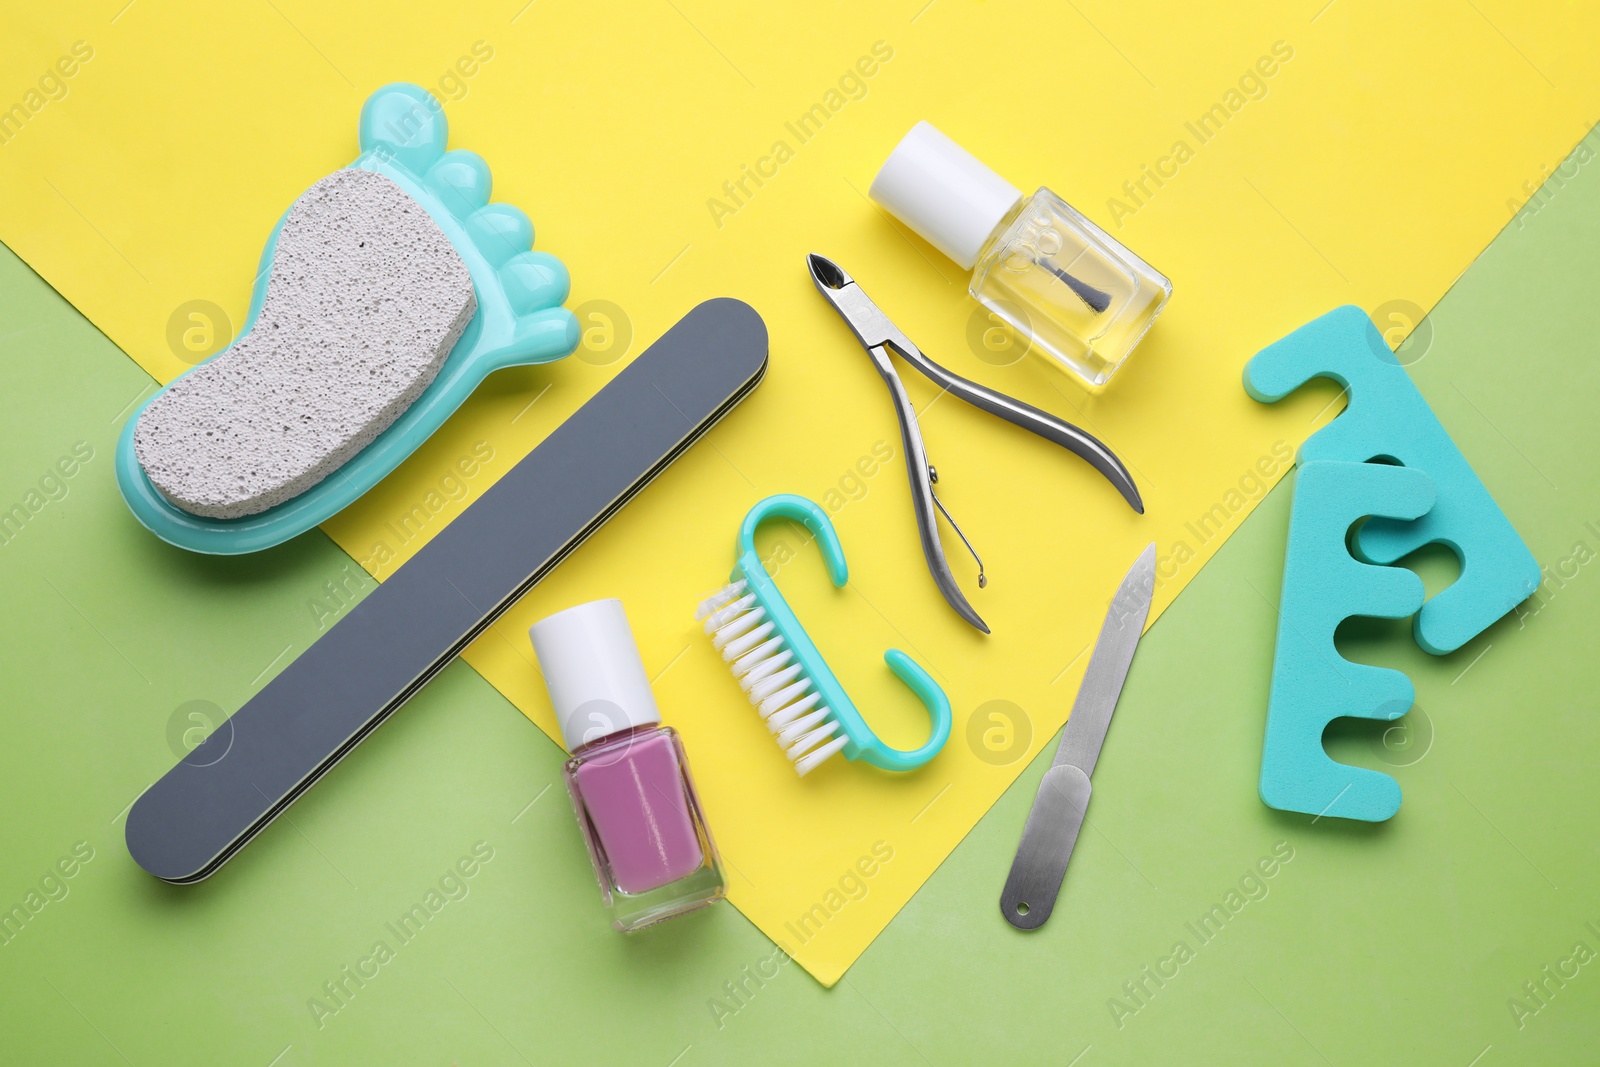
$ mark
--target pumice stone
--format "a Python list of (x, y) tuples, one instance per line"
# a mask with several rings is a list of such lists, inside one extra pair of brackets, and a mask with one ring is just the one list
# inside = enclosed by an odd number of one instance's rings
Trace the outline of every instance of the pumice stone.
[(277, 236), (264, 300), (245, 334), (229, 348), (185, 376), (144, 410), (133, 433), (136, 458), (157, 490), (175, 506), (197, 516), (227, 520), (253, 515), (298, 496), (339, 469), (401, 416), (432, 382), (478, 308), (467, 265), (433, 218), (394, 181), (374, 171), (344, 168), (315, 183), (293, 203)]

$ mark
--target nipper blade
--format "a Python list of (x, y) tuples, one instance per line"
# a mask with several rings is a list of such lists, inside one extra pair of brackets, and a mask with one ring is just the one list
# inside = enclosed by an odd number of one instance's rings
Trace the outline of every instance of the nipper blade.
[(889, 342), (911, 344), (886, 315), (842, 268), (826, 257), (813, 253), (808, 255), (807, 262), (811, 276), (819, 291), (825, 296), (851, 327), (861, 344), (869, 350)]

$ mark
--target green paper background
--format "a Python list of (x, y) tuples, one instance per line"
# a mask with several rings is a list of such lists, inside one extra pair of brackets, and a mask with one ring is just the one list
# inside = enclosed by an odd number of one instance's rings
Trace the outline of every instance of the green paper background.
[[(0, 550), (0, 647), (5, 737), (0, 749), (0, 911), (21, 903), (74, 847), (94, 854), (0, 950), (0, 1058), (9, 1063), (255, 1064), (750, 1063), (1271, 1063), (1536, 1064), (1592, 1062), (1600, 1028), (1600, 964), (1574, 948), (1600, 950), (1600, 849), (1596, 845), (1600, 588), (1600, 434), (1593, 413), (1600, 386), (1600, 174), (1574, 161), (1477, 261), (1401, 351), (1424, 394), (1548, 571), (1541, 594), (1456, 655), (1436, 660), (1411, 645), (1406, 624), (1348, 623), (1342, 644), (1350, 658), (1406, 669), (1420, 702), (1402, 730), (1340, 729), (1329, 740), (1336, 757), (1394, 772), (1406, 799), (1392, 823), (1373, 827), (1270, 812), (1254, 795), (1290, 493), (1275, 490), (1144, 639), (1095, 779), (1095, 800), (1055, 917), (1040, 933), (1019, 935), (1000, 920), (997, 894), (1047, 755), (1027, 771), (837, 986), (824, 991), (727, 905), (628, 939), (608, 929), (560, 783), (558, 749), (465, 664), (455, 664), (215, 878), (194, 888), (165, 887), (138, 871), (121, 843), (126, 806), (182, 752), (184, 736), (238, 707), (372, 583), (319, 532), (253, 558), (212, 560), (165, 547), (138, 527), (117, 496), (110, 462), (119, 425), (154, 383), (9, 252), (0, 251), (0, 509), (54, 495)], [(387, 929), (476, 846), (494, 855), (407, 944)], [(382, 938), (394, 956), (339, 1006), (323, 992)], [(1204, 941), (1190, 925), (1241, 886), (1255, 896)], [(1432, 590), (1449, 581), (1454, 564), (1434, 554), (1416, 561)], [(47, 477), (80, 441), (94, 454), (68, 479)], [(1276, 847), (1293, 858), (1259, 881), (1248, 877)], [(307, 1004), (315, 996), (339, 1010), (319, 1019)], [(1187, 962), (1163, 965), (1183, 941)]]

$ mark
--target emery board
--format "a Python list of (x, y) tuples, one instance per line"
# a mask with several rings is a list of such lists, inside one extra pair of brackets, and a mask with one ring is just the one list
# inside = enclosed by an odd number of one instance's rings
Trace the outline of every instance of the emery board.
[(128, 813), (125, 838), (131, 855), (147, 872), (172, 883), (191, 883), (210, 876), (742, 399), (759, 383), (767, 367), (768, 335), (762, 319), (749, 305), (728, 297), (701, 303), (669, 330), (139, 798)]

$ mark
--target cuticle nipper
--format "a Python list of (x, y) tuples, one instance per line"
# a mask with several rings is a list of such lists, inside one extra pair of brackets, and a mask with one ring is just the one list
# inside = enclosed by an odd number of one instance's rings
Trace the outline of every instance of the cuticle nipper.
[(942, 513), (979, 564), (979, 588), (986, 586), (982, 560), (932, 489), (939, 476), (927, 456), (915, 409), (889, 357), (891, 350), (944, 389), (965, 402), (1034, 433), (1078, 455), (1105, 477), (1140, 515), (1144, 512), (1143, 500), (1127, 468), (1101, 441), (1079, 428), (1026, 403), (955, 374), (924, 355), (839, 265), (815, 252), (808, 256), (808, 269), (818, 289), (850, 325), (888, 387), (898, 418), (921, 543), (932, 578), (949, 604), (966, 621), (986, 635), (991, 630), (966, 599), (951, 572), (938, 535), (935, 512)]

